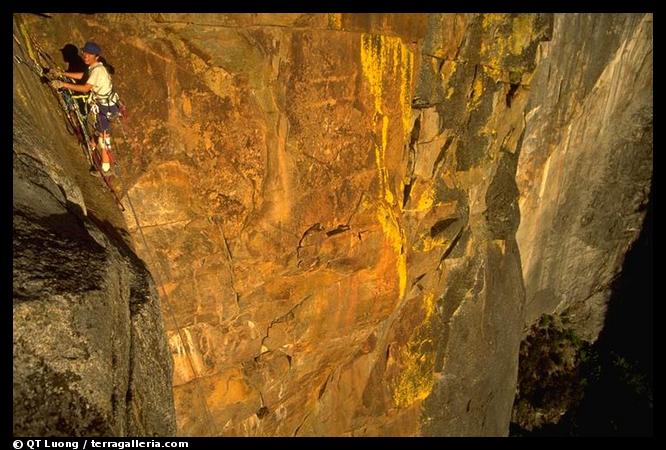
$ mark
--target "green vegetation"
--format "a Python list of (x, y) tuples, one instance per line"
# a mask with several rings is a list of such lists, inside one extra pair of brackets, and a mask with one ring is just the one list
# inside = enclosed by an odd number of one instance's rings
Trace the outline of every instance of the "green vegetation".
[(591, 346), (581, 339), (556, 316), (544, 315), (531, 329), (525, 340), (521, 343), (518, 382), (518, 391), (514, 405), (513, 421), (523, 429), (530, 430), (552, 423), (557, 423), (566, 412), (577, 405), (583, 398), (586, 386), (597, 378), (600, 372), (598, 356)]

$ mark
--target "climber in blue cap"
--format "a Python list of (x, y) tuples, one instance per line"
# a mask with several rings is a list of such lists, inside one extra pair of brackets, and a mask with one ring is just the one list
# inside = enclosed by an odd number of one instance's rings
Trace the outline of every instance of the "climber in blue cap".
[[(84, 62), (88, 67), (88, 80), (83, 84), (66, 83), (60, 80), (51, 81), (51, 86), (56, 89), (65, 88), (72, 91), (86, 93), (92, 91), (91, 100), (93, 104), (90, 110), (97, 114), (96, 129), (98, 137), (97, 145), (101, 152), (102, 171), (109, 172), (111, 160), (109, 151), (111, 146), (109, 117), (119, 113), (118, 100), (118, 95), (114, 92), (111, 77), (107, 69), (100, 60), (101, 48), (96, 42), (87, 41), (82, 49)], [(82, 72), (64, 72), (64, 77), (80, 80), (86, 75)]]
[(90, 42), (86, 42), (86, 43), (82, 49), (83, 52), (99, 56), (101, 53), (101, 49), (98, 44), (88, 41)]

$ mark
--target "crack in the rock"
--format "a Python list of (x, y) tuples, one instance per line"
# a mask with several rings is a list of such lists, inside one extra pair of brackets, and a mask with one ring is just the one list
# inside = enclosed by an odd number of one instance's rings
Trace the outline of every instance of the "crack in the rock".
[(292, 437), (295, 437), (300, 429), (304, 424), (307, 419), (310, 415), (312, 413), (308, 412), (304, 417), (300, 424), (298, 425), (292, 434)]
[[(304, 302), (312, 297), (312, 295), (308, 294), (299, 302), (283, 315), (271, 321), (266, 330), (266, 332), (260, 343), (259, 354), (253, 359), (257, 360), (262, 354), (270, 352), (270, 350), (263, 353), (262, 348), (264, 347), (264, 343), (268, 338), (270, 334), (270, 330), (273, 326), (273, 325), (291, 320), (294, 318), (294, 311), (304, 303)], [(289, 360), (290, 366), (291, 364), (291, 360)]]
[(405, 179), (408, 181), (404, 184), (403, 195), (403, 200), (402, 207), (405, 208), (409, 200), (411, 192), (412, 184), (414, 181), (414, 173), (417, 155), (416, 148), (421, 128), (422, 111), (415, 121), (410, 134), (410, 138), (408, 146), (408, 159)]
[[(314, 26), (283, 25), (279, 24), (256, 24), (238, 25), (215, 23), (208, 23), (180, 20), (173, 20), (162, 18), (152, 18), (156, 26), (162, 26), (166, 27), (173, 24), (177, 24), (191, 26), (247, 30), (260, 29), (258, 30), (275, 28), (291, 30), (301, 32), (320, 32), (345, 33), (359, 35), (366, 33), (364, 30), (348, 30), (325, 27), (318, 28)], [(376, 36), (400, 37), (405, 38), (400, 33), (381, 33)]]
[(357, 213), (359, 208), (366, 193), (365, 191), (360, 194), (359, 199), (354, 209), (350, 215), (346, 222), (346, 225), (350, 226), (351, 220), (356, 213)]
[(236, 305), (240, 314), (240, 295), (236, 289), (236, 278), (234, 275), (234, 267), (233, 258), (231, 255), (231, 250), (229, 250), (229, 244), (223, 230), (221, 225), (219, 224), (216, 226), (220, 227), (220, 231), (222, 234), (222, 239), (224, 242), (224, 248), (226, 251), (227, 257), (229, 260), (229, 275), (231, 279), (231, 289), (234, 294), (234, 300), (236, 300)]
[(321, 399), (326, 389), (331, 378), (333, 373), (333, 371), (331, 371), (326, 378), (325, 382), (324, 383), (319, 390), (318, 395), (318, 400)]
[(437, 157), (433, 165), (431, 176), (433, 179), (436, 172), (442, 163), (443, 163), (446, 152), (452, 143), (454, 138), (454, 134), (448, 136)]
[(412, 284), (412, 288), (413, 287), (419, 283), (426, 275), (428, 273), (424, 273), (416, 277)]
[(298, 260), (299, 267), (301, 262), (300, 250), (304, 247), (302, 244), (306, 237), (315, 232), (320, 232), (324, 230), (323, 226), (318, 222), (309, 227), (302, 235), (297, 246), (296, 251), (297, 256)]
[[(166, 226), (181, 223), (186, 222), (185, 227), (192, 223), (196, 219), (180, 219), (182, 220), (178, 220), (167, 222), (152, 224), (142, 224), (141, 227), (143, 229), (155, 227)], [(135, 227), (131, 227), (130, 231), (137, 228)]]
[(464, 227), (461, 227), (460, 229), (445, 251), (443, 253), (437, 268), (439, 270), (441, 267), (444, 260), (448, 257), (455, 247), (459, 240), (464, 230)]
[(517, 92), (518, 88), (520, 87), (520, 83), (510, 83), (509, 90), (507, 94), (506, 95), (506, 107), (511, 108), (512, 101)]
[(431, 226), (430, 231), (430, 237), (434, 237), (442, 233), (452, 225), (459, 221), (459, 217), (452, 217), (440, 220)]
[(350, 226), (346, 224), (340, 224), (335, 228), (326, 232), (326, 236), (329, 237), (348, 231), (352, 228)]
[(474, 99), (474, 91), (475, 91), (474, 87), (477, 77), (480, 64), (475, 64), (473, 77), (470, 86), (470, 88), (468, 96), (468, 101), (470, 101)]
[[(505, 149), (507, 148), (506, 145), (508, 141), (512, 135), (515, 129), (515, 127), (511, 127), (511, 128), (504, 137), (500, 145), (500, 151), (506, 151)], [(524, 115), (523, 113), (523, 117), (524, 119)]]

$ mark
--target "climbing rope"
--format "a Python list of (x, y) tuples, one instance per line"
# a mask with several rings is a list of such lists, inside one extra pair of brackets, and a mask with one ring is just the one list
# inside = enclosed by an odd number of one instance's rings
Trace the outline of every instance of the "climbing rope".
[[(17, 27), (23, 39), (24, 45), (14, 32), (13, 36), (21, 55), (13, 55), (14, 62), (25, 65), (34, 73), (39, 77), (42, 83), (50, 82), (52, 70), (55, 67), (57, 71), (63, 71), (46, 51), (29, 34), (22, 23), (18, 22)], [(80, 96), (74, 96), (70, 90), (63, 90), (59, 93), (56, 89), (48, 89), (55, 97), (64, 116), (68, 133), (76, 135), (90, 164), (94, 165), (91, 155), (90, 141), (85, 122), (78, 107), (72, 100)], [(50, 61), (50, 65), (43, 66), (38, 58), (41, 56)], [(119, 204), (122, 209), (122, 204)]]
[[(82, 116), (76, 100), (88, 96), (74, 95), (69, 89), (56, 90), (50, 89), (51, 93), (56, 96), (58, 102), (65, 116), (67, 131), (71, 134), (75, 134), (79, 141), (89, 162), (101, 176), (103, 181), (121, 210), (125, 210), (121, 201), (107, 177), (93, 156), (94, 150), (91, 146), (91, 135), (89, 131), (87, 122)], [(14, 33), (13, 37), (22, 55), (14, 55), (15, 62), (24, 64), (40, 77), (40, 81), (47, 82), (50, 78), (47, 74), (47, 68), (49, 74), (55, 68), (58, 72), (63, 72), (54, 60), (28, 32), (22, 23), (18, 23), (18, 29), (25, 45)], [(42, 65), (41, 57), (47, 61), (47, 65)]]
[[(76, 100), (85, 96), (74, 95), (68, 90), (60, 95), (53, 89), (49, 89), (57, 96), (60, 107), (64, 110), (67, 122), (71, 125), (85, 149), (89, 160), (101, 174), (105, 183), (113, 195), (121, 210), (126, 211), (120, 199), (111, 185), (108, 178), (99, 167), (98, 163), (92, 156), (87, 128), (76, 104)], [(18, 21), (18, 29), (24, 39), (25, 45), (21, 45), (21, 41), (14, 33), (13, 37), (22, 55), (13, 55), (13, 60), (17, 63), (26, 65), (33, 72), (40, 77), (40, 81), (45, 82), (49, 79), (42, 64), (40, 64), (39, 57), (43, 57), (48, 63), (49, 73), (54, 67), (61, 70), (53, 59), (29, 34), (23, 24)], [(155, 269), (155, 273), (159, 273), (158, 265), (154, 264), (155, 260), (153, 252), (147, 241), (123, 178), (120, 172), (120, 164), (116, 161), (116, 170), (123, 190), (150, 260)], [(188, 363), (194, 377), (198, 395), (204, 409), (211, 435), (215, 429), (213, 417), (209, 409), (200, 384), (202, 375), (197, 373), (191, 354), (192, 350), (188, 344), (187, 359)], [(181, 343), (185, 349), (185, 342), (183, 338), (182, 329), (177, 320), (168, 295), (160, 277), (156, 281), (160, 285), (163, 296), (166, 302), (167, 310), (176, 328)], [(117, 123), (122, 132), (125, 143), (127, 143), (127, 135), (119, 119)], [(73, 110), (75, 111), (75, 119), (70, 115)]]
[[(137, 214), (121, 173), (121, 165), (116, 161), (116, 171), (121, 182), (121, 186), (126, 197), (132, 214), (138, 230), (149, 258), (152, 262), (151, 266), (155, 268), (155, 274), (159, 273), (158, 266), (152, 250), (148, 243), (138, 218)], [(197, 373), (192, 358), (191, 353), (192, 349), (188, 347), (189, 351), (186, 351), (187, 359), (190, 368), (194, 377), (196, 387), (208, 421), (208, 427), (211, 433), (215, 430), (213, 417), (209, 409), (200, 384), (202, 375)], [(166, 301), (167, 310), (176, 327), (177, 333), (183, 347), (185, 349), (185, 341), (182, 334), (182, 328), (179, 324), (173, 311), (169, 297), (162, 281), (160, 275), (156, 281), (161, 288), (163, 296)], [(118, 119), (117, 122), (121, 130), (125, 145), (128, 141), (124, 128)]]

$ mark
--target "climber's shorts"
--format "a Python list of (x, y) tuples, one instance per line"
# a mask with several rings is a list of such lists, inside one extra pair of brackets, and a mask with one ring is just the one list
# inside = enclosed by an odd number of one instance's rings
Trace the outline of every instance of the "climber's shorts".
[(109, 117), (117, 117), (119, 113), (119, 109), (117, 105), (108, 106), (99, 105), (99, 111), (97, 115), (97, 120), (96, 127), (99, 132), (104, 132), (110, 130), (110, 124)]

